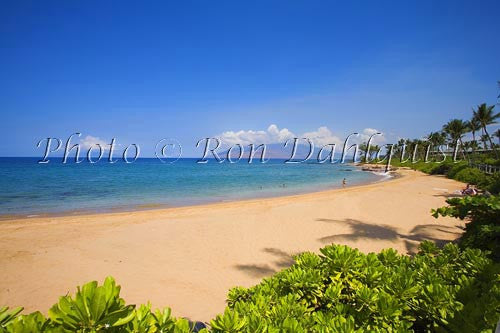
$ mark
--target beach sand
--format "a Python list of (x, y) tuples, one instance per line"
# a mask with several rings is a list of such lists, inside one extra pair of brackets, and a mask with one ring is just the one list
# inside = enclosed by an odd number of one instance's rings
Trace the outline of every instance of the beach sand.
[(434, 219), (430, 214), (430, 209), (444, 205), (446, 197), (464, 185), (443, 177), (425, 175), (416, 171), (403, 170), (399, 179), (362, 186), (293, 196), (156, 210), (74, 216), (32, 218), (0, 222), (0, 305), (24, 306), (27, 312), (39, 310), (45, 313), (61, 294), (74, 293), (76, 286), (92, 280), (102, 281), (108, 275), (114, 276), (122, 288), (122, 295), (128, 303), (138, 304), (150, 301), (154, 307), (171, 306), (174, 315), (186, 317), (192, 320), (207, 321), (224, 310), (227, 291), (234, 286), (250, 286), (292, 264), (291, 255), (305, 251), (315, 251), (328, 244), (335, 243), (346, 244), (368, 253), (391, 247), (403, 253), (414, 253), (419, 242), (426, 239), (440, 242), (453, 240), (460, 236), (463, 222), (449, 218)]

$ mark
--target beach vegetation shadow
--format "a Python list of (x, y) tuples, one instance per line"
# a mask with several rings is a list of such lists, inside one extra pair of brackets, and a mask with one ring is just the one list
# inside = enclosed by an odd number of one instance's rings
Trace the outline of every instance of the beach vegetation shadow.
[(260, 278), (272, 275), (282, 269), (289, 267), (294, 264), (294, 260), (292, 255), (282, 250), (275, 248), (265, 248), (261, 251), (272, 255), (277, 258), (272, 262), (272, 265), (268, 264), (241, 264), (233, 266), (238, 270), (244, 272), (250, 276)]
[(399, 237), (399, 233), (393, 227), (385, 225), (379, 225), (370, 223), (366, 223), (362, 221), (353, 219), (336, 220), (330, 219), (317, 219), (317, 221), (331, 223), (347, 224), (350, 228), (352, 232), (345, 234), (340, 234), (322, 237), (318, 240), (324, 243), (331, 243), (344, 240), (354, 241), (365, 238), (381, 240), (394, 240)]
[(461, 194), (455, 193), (442, 193), (440, 194), (435, 194), (432, 196), (436, 197), (453, 198), (460, 198), (465, 197)]
[(274, 248), (264, 248), (263, 251), (270, 254), (274, 255), (276, 257), (276, 261), (274, 261), (274, 265), (280, 269), (289, 267), (295, 263), (295, 262), (292, 255), (282, 250)]
[(271, 275), (276, 272), (276, 269), (275, 269), (270, 266), (266, 264), (264, 265), (253, 264), (245, 265), (241, 264), (239, 265), (235, 265), (234, 267), (239, 270), (244, 272), (253, 277), (257, 277), (260, 278), (262, 277)]
[(332, 219), (318, 218), (316, 221), (329, 223), (346, 224), (350, 227), (350, 233), (338, 234), (322, 237), (317, 240), (323, 243), (342, 243), (346, 241), (356, 241), (361, 239), (372, 240), (384, 240), (395, 241), (399, 239), (403, 240), (408, 254), (413, 254), (417, 252), (419, 243), (425, 240), (431, 241), (441, 246), (450, 241), (437, 235), (442, 233), (452, 234), (458, 236), (464, 231), (460, 228), (455, 226), (445, 226), (437, 224), (416, 225), (408, 234), (399, 233), (395, 227), (386, 225), (369, 223), (358, 220), (352, 219), (336, 220)]

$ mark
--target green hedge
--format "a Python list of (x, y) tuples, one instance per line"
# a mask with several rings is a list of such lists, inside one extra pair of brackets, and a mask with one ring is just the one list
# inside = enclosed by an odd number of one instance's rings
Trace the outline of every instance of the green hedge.
[[(312, 253), (304, 253), (296, 257), (294, 265), (264, 280), (256, 286), (248, 289), (239, 287), (231, 290), (228, 296), (228, 306), (222, 315), (217, 316), (203, 332), (451, 332), (492, 332), (500, 312), (500, 268), (482, 252), (476, 249), (461, 250), (455, 245), (450, 243), (440, 250), (432, 242), (422, 242), (419, 253), (413, 257), (402, 255), (391, 249), (377, 253), (364, 254), (347, 246), (332, 245), (322, 248), (319, 255)], [(191, 332), (195, 327), (185, 319), (172, 318), (169, 309), (152, 311), (149, 305), (137, 307), (127, 304), (119, 295), (120, 288), (112, 278), (107, 278), (101, 287), (94, 281), (81, 287), (74, 296), (62, 296), (50, 310), (47, 318), (38, 312), (27, 315), (19, 315), (17, 310), (0, 309), (0, 332)]]
[[(414, 163), (408, 162), (403, 164), (397, 161), (391, 164), (397, 167), (408, 167), (432, 175), (445, 175), (449, 178), (457, 180), (462, 182), (476, 185), (483, 189), (488, 191), (493, 194), (500, 194), (500, 173), (496, 173), (492, 175), (488, 175), (476, 168), (469, 167), (467, 162), (458, 162), (446, 161), (442, 163), (431, 162), (427, 163), (423, 162)], [(491, 163), (496, 160), (488, 160), (489, 164), (499, 164), (497, 163)]]
[(500, 192), (500, 172), (498, 172), (491, 176), (491, 177), (488, 181), (487, 190), (494, 194), (499, 194)]
[(453, 168), (454, 164), (449, 162), (446, 162), (442, 163), (438, 163), (440, 164), (435, 163), (434, 166), (429, 173), (435, 175), (447, 175), (449, 171)]
[(229, 307), (224, 314), (216, 318), (217, 327), (216, 332), (226, 332), (237, 323), (245, 322), (241, 330), (245, 332), (271, 331), (276, 332), (362, 332), (453, 331), (459, 329), (469, 333), (492, 328), (496, 325), (500, 309), (499, 267), (486, 257), (481, 251), (469, 249), (461, 252), (456, 245), (448, 244), (440, 251), (433, 243), (424, 242), (418, 255), (413, 258), (399, 255), (393, 250), (385, 250), (378, 254), (373, 253), (366, 255), (346, 246), (331, 245), (321, 249), (321, 255), (306, 253), (296, 257), (296, 264), (251, 289), (235, 288), (229, 294)]
[(479, 170), (475, 168), (474, 168), (467, 167), (462, 169), (455, 174), (454, 179), (462, 182), (476, 185), (481, 186), (487, 184), (487, 177), (484, 173)]
[(460, 239), (459, 243), (462, 248), (477, 248), (482, 250), (489, 251), (491, 257), (496, 261), (500, 261), (500, 196), (469, 196), (461, 198), (452, 198), (447, 200), (448, 206), (442, 207), (432, 211), (434, 217), (443, 216), (450, 216), (468, 221), (466, 223), (465, 232)]

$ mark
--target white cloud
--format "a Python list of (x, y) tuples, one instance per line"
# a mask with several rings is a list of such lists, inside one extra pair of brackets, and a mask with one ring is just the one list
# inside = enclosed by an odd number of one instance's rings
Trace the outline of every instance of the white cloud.
[[(249, 130), (227, 131), (217, 136), (222, 142), (222, 144), (230, 146), (237, 144), (248, 145), (252, 143), (257, 145), (263, 143), (267, 144), (282, 143), (289, 139), (298, 138), (307, 138), (311, 140), (317, 148), (329, 144), (336, 144), (338, 147), (343, 145), (345, 137), (341, 139), (339, 135), (334, 134), (328, 127), (322, 126), (315, 130), (298, 135), (286, 128), (280, 129), (276, 124), (272, 124), (265, 130)], [(353, 143), (358, 143), (367, 142), (371, 135), (382, 132), (373, 128), (366, 128), (359, 132), (359, 136), (352, 136), (349, 141)], [(383, 134), (373, 136), (372, 143), (379, 145), (387, 142)], [(299, 143), (304, 143), (302, 139)]]
[(239, 144), (244, 145), (255, 144), (259, 144), (266, 143), (264, 144), (280, 143), (286, 141), (287, 139), (294, 138), (295, 134), (285, 128), (280, 130), (275, 124), (271, 124), (266, 130), (253, 130), (227, 131), (217, 136), (224, 144), (231, 145)]
[(272, 139), (277, 140), (279, 141), (277, 142), (283, 142), (291, 138), (295, 138), (295, 134), (288, 130), (289, 129), (284, 128), (280, 130), (279, 129), (275, 124), (273, 124), (268, 127), (267, 132), (271, 134)]
[(329, 144), (335, 144), (338, 146), (342, 144), (342, 140), (337, 136), (332, 133), (326, 126), (321, 126), (315, 131), (308, 132), (304, 133), (301, 137), (310, 139), (315, 145), (316, 146), (323, 146)]
[(93, 150), (99, 151), (97, 144), (98, 146), (98, 144), (103, 148), (101, 149), (106, 150), (110, 148), (110, 142), (106, 142), (100, 138), (88, 135), (84, 138), (80, 140), (80, 145), (82, 149), (87, 150), (91, 148), (92, 146)]
[[(373, 128), (366, 128), (360, 133), (359, 134), (359, 141), (362, 142), (367, 142), (372, 134), (373, 136), (371, 143), (374, 144), (381, 145), (379, 144), (385, 143), (386, 139), (383, 133), (383, 132)], [(375, 133), (382, 133), (379, 135), (374, 135)]]
[[(279, 129), (278, 125), (272, 124), (265, 130), (249, 130), (227, 131), (217, 136), (221, 140), (224, 145), (233, 145), (238, 144), (245, 145), (266, 143), (264, 144), (283, 143), (288, 139), (299, 138), (307, 138), (311, 140), (315, 146), (320, 147), (329, 144), (336, 144), (337, 146), (341, 146), (345, 138), (341, 139), (339, 135), (334, 134), (328, 127), (322, 126), (315, 130), (303, 133), (298, 135), (286, 128)], [(351, 138), (353, 142), (359, 141), (360, 142), (367, 141), (370, 135), (379, 132), (377, 129), (366, 128), (361, 132), (359, 136)], [(382, 142), (384, 139), (382, 135), (378, 135), (372, 140), (373, 144)]]

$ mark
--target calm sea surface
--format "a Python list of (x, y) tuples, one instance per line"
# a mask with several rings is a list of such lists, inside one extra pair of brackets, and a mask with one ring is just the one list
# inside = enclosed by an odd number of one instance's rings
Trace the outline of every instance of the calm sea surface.
[(197, 164), (195, 159), (181, 159), (172, 164), (165, 164), (156, 159), (138, 159), (134, 164), (127, 164), (121, 161), (111, 165), (104, 161), (94, 164), (84, 162), (80, 164), (69, 163), (65, 165), (54, 159), (48, 164), (37, 164), (37, 158), (0, 158), (0, 216), (20, 215), (25, 216), (48, 214), (65, 214), (140, 209), (186, 205), (295, 194), (340, 187), (343, 178), (347, 179), (348, 186), (377, 181), (384, 177), (344, 164), (284, 164), (282, 160), (272, 160), (265, 164), (255, 163), (220, 164), (210, 161), (206, 164)]

